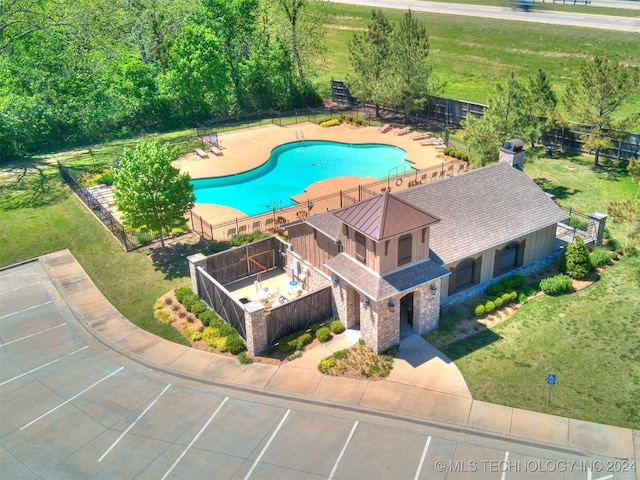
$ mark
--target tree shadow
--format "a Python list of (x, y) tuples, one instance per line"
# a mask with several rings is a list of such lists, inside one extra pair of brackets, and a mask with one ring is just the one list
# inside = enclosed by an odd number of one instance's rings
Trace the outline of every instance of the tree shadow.
[(30, 159), (22, 162), (11, 164), (0, 168), (0, 210), (13, 210), (27, 208), (34, 208), (54, 204), (66, 197), (67, 193), (61, 181), (57, 168), (43, 159)]
[(492, 330), (488, 329), (442, 348), (442, 352), (450, 359), (454, 361), (463, 357), (477, 350), (484, 348), (503, 338)]
[(166, 280), (189, 277), (189, 266), (188, 257), (197, 253), (201, 253), (205, 255), (210, 255), (230, 248), (230, 243), (225, 241), (219, 242), (208, 241), (198, 237), (189, 237), (185, 239), (181, 237), (173, 241), (169, 240), (165, 242), (165, 249), (163, 250), (159, 243), (152, 246), (148, 249), (148, 255), (155, 269), (163, 272)]
[(593, 167), (593, 171), (601, 178), (611, 181), (617, 181), (621, 178), (629, 176), (627, 169), (628, 162), (609, 159), (604, 159), (600, 158), (598, 167)]
[(538, 177), (532, 180), (543, 190), (548, 193), (553, 195), (555, 199), (565, 199), (571, 196), (581, 192), (581, 190), (569, 188), (564, 186), (558, 185), (551, 181), (545, 178)]

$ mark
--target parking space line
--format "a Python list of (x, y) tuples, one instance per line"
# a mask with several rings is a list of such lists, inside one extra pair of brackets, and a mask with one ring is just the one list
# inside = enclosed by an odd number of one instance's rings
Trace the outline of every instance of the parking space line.
[(63, 323), (50, 328), (43, 330), (39, 331), (35, 333), (19, 338), (5, 343), (3, 341), (2, 345), (5, 346), (9, 345), (16, 342), (21, 341), (40, 334), (45, 333), (68, 324), (65, 322)]
[(147, 407), (136, 419), (118, 438), (105, 452), (98, 460), (100, 463), (108, 454), (137, 423), (155, 404), (160, 398), (171, 386), (169, 383), (163, 390)]
[(17, 376), (5, 381), (0, 383), (0, 387), (4, 385), (20, 378), (26, 375), (28, 375), (38, 370), (46, 367), (50, 365), (77, 353), (86, 349), (90, 347), (88, 345), (81, 348), (49, 362), (38, 367), (32, 369)]
[(505, 451), (505, 455), (504, 459), (502, 472), (501, 476), (501, 480), (505, 480), (507, 471), (508, 469), (508, 464), (509, 452), (507, 451)]
[(21, 427), (20, 430), (21, 431), (35, 423), (65, 405), (69, 403), (80, 396), (93, 388), (102, 382), (124, 369), (124, 367), (120, 367), (119, 369), (111, 373), (93, 384), (85, 389), (81, 392), (69, 399), (55, 407), (46, 412), (30, 422)]
[(251, 475), (263, 456), (273, 440), (284, 423), (289, 414), (291, 410), (288, 409), (281, 420), (277, 427), (274, 431), (266, 444), (259, 455), (254, 462), (252, 466), (244, 478), (244, 480), (247, 480)]
[(165, 480), (168, 476), (173, 470), (204, 431), (213, 420), (218, 413), (222, 407), (227, 401), (229, 397), (225, 397), (221, 403), (208, 420), (189, 444), (164, 475), (161, 480)]
[(327, 480), (332, 480), (336, 472), (338, 465), (346, 450), (359, 424), (359, 421), (356, 421), (353, 426), (349, 435), (345, 442), (341, 451)]
[(1, 320), (8, 317), (26, 312), (33, 309), (38, 308), (42, 306), (47, 305), (54, 302), (51, 300), (34, 306), (15, 312), (6, 315), (0, 316), (0, 320)]
[(38, 280), (37, 280), (27, 284), (26, 284), (16, 287), (0, 292), (0, 295), (6, 294), (12, 292), (33, 286), (34, 285), (42, 285), (42, 283)]
[(418, 468), (414, 477), (414, 480), (418, 480), (426, 457), (427, 453), (432, 437), (428, 435), (428, 437), (423, 450)]

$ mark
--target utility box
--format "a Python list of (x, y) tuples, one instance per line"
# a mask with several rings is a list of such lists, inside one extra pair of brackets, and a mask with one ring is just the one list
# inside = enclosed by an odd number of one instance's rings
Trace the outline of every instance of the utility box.
[(520, 139), (511, 139), (504, 143), (503, 147), (500, 149), (499, 158), (499, 162), (505, 162), (516, 168), (522, 171), (524, 163), (524, 152), (525, 154), (524, 146), (525, 142)]

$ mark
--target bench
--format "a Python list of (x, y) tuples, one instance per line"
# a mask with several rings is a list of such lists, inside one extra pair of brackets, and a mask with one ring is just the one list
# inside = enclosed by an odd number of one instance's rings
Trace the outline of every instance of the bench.
[(208, 156), (208, 155), (204, 150), (200, 148), (196, 148), (195, 151), (196, 154), (202, 158), (207, 158)]

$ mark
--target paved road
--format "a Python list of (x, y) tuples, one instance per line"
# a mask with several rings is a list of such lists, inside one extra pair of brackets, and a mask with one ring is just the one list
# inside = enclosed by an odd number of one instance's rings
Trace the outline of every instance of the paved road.
[(351, 4), (383, 8), (405, 9), (410, 8), (415, 11), (420, 11), (454, 15), (474, 16), (502, 20), (511, 20), (542, 23), (566, 26), (577, 26), (601, 29), (618, 30), (640, 33), (640, 16), (634, 18), (564, 12), (534, 10), (526, 12), (505, 7), (496, 7), (480, 5), (473, 5), (433, 2), (427, 2), (420, 0), (330, 0), (336, 3)]

